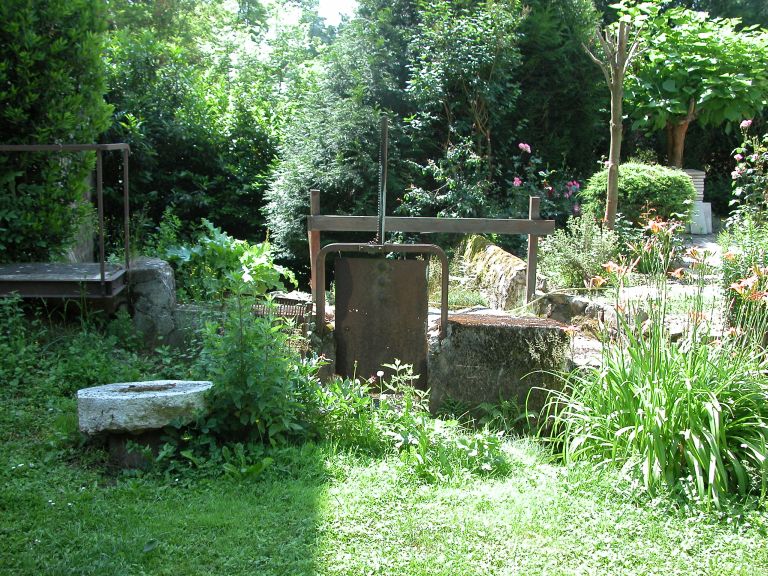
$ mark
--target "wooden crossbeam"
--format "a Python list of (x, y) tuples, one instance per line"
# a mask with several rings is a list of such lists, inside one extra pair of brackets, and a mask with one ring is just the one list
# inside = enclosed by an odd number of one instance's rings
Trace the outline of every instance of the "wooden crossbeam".
[[(463, 218), (407, 217), (386, 217), (386, 231), (392, 231), (416, 233), (459, 233), (464, 234), (479, 233), (542, 235), (551, 234), (555, 229), (555, 222), (551, 220)], [(325, 231), (348, 232), (353, 231), (377, 231), (377, 216), (338, 216), (316, 215), (308, 217), (308, 231)]]

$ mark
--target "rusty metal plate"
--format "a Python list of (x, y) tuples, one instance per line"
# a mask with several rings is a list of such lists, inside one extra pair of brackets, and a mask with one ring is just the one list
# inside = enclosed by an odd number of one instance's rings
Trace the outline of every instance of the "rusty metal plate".
[(405, 260), (350, 258), (340, 258), (335, 261), (336, 301), (336, 314), (335, 335), (337, 347), (336, 368), (341, 376), (368, 378), (383, 369), (388, 376), (392, 372), (381, 367), (386, 363), (391, 364), (396, 359), (414, 366), (414, 373), (420, 375), (418, 387), (427, 387), (427, 333), (428, 311), (427, 264), (426, 260)]

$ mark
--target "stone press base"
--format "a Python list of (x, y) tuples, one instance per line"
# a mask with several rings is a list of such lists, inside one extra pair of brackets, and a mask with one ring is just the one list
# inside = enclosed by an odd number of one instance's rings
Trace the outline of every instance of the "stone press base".
[(561, 387), (562, 381), (552, 373), (565, 369), (570, 348), (570, 338), (563, 324), (552, 320), (531, 317), (517, 318), (506, 316), (465, 314), (450, 316), (447, 328), (447, 337), (430, 351), (429, 365), (430, 409), (435, 412), (448, 401), (456, 401), (473, 412), (481, 403), (497, 404), (502, 400), (515, 401), (521, 410), (526, 407), (529, 412), (538, 413), (545, 404), (548, 389)]

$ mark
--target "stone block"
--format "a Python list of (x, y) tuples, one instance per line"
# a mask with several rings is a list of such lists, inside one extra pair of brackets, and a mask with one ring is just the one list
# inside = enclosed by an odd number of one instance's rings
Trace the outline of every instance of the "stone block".
[[(523, 305), (525, 301), (526, 291), (527, 267), (526, 262), (500, 248), (481, 236), (472, 236), (467, 239), (463, 257), (466, 273), (475, 279), (476, 284), (480, 291), (487, 300), (490, 307), (505, 310), (515, 309)], [(545, 289), (543, 279), (537, 279), (537, 288)]]
[(130, 285), (130, 295), (133, 312), (133, 319), (136, 329), (142, 334), (149, 345), (153, 345), (169, 337), (176, 330), (175, 317), (176, 298), (173, 270), (167, 262), (156, 258), (139, 258), (131, 264), (129, 281)]
[(437, 411), (447, 399), (460, 401), (473, 409), (482, 403), (497, 403), (502, 399), (515, 401), (522, 409), (528, 403), (529, 411), (538, 412), (543, 406), (547, 397), (546, 389), (559, 388), (562, 382), (554, 373), (566, 368), (570, 350), (570, 337), (562, 323), (534, 317), (516, 318), (508, 316), (466, 314), (449, 317), (446, 338), (432, 347), (429, 359), (430, 408)]

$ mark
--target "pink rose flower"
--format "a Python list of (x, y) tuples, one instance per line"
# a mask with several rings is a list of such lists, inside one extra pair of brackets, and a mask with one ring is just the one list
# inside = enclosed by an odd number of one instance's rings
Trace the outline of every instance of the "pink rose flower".
[(751, 125), (752, 124), (752, 120), (750, 119), (746, 119), (748, 120), (744, 120), (740, 123), (740, 127), (743, 131), (744, 130), (748, 129)]
[(737, 154), (733, 156), (736, 161), (740, 161), (743, 160), (744, 156), (741, 154)]
[(531, 152), (531, 148), (529, 144), (522, 142), (518, 144), (519, 149), (522, 151), (530, 154)]
[(517, 187), (521, 186), (522, 182), (522, 181), (519, 177), (515, 177), (513, 180), (513, 186)]

